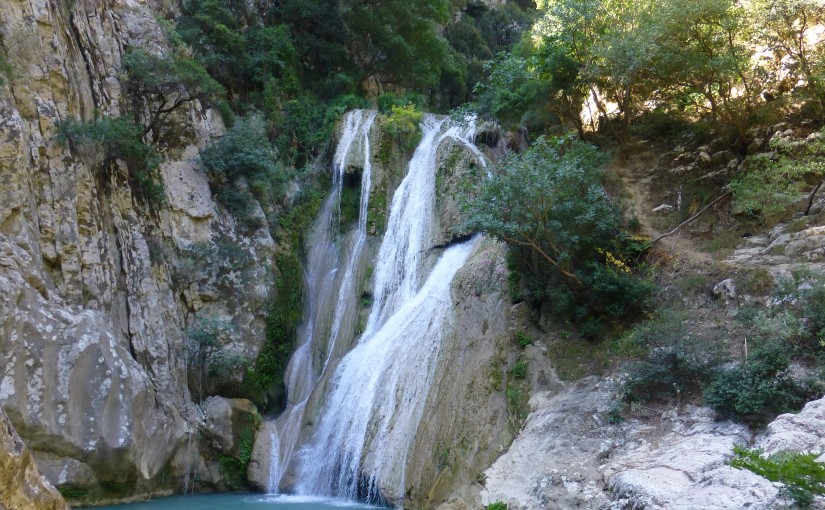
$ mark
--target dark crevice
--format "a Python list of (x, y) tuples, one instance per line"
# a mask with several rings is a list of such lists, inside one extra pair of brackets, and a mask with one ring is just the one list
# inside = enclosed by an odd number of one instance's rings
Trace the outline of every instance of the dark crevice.
[(82, 56), (84, 61), (89, 81), (89, 86), (92, 96), (94, 104), (96, 108), (100, 107), (101, 103), (99, 96), (94, 85), (95, 82), (91, 54), (90, 56), (82, 43), (82, 38), (79, 30), (74, 21), (75, 15), (70, 12), (68, 14), (68, 25), (75, 40), (78, 50)]

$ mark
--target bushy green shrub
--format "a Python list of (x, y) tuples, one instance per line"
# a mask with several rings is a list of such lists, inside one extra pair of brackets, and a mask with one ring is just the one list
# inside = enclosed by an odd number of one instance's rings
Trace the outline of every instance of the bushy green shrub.
[(722, 371), (704, 392), (705, 402), (724, 417), (737, 419), (753, 423), (765, 422), (782, 413), (798, 410), (804, 404), (812, 389), (806, 387), (794, 380), (789, 373), (790, 361), (787, 348), (782, 344), (772, 343), (752, 353), (748, 360), (730, 369)]
[(794, 355), (809, 359), (817, 359), (821, 361), (825, 351), (825, 277), (817, 274), (799, 273), (791, 277), (778, 280), (772, 295), (772, 306), (765, 309), (744, 310), (741, 314), (743, 320), (753, 327), (754, 337), (758, 342), (782, 341), (792, 350)]
[(710, 377), (723, 359), (723, 354), (719, 338), (703, 336), (692, 332), (688, 324), (690, 317), (687, 312), (666, 311), (652, 320), (638, 324), (626, 334), (624, 340), (645, 353), (641, 359), (631, 364), (628, 369), (628, 377), (623, 386), (623, 400), (627, 402), (646, 402), (672, 398), (697, 392)]
[(525, 348), (533, 343), (532, 339), (522, 330), (516, 333), (514, 337), (515, 341), (521, 348)]
[(526, 362), (522, 361), (517, 361), (513, 366), (510, 371), (513, 378), (517, 380), (523, 380), (527, 378), (528, 374), (528, 366)]
[(109, 171), (117, 159), (126, 163), (129, 173), (129, 177), (136, 187), (150, 203), (158, 204), (163, 202), (164, 198), (163, 186), (156, 171), (162, 159), (153, 147), (143, 142), (143, 127), (123, 117), (102, 116), (90, 121), (81, 121), (71, 116), (57, 123), (57, 142), (73, 151), (94, 159), (95, 163), (101, 171)]
[(277, 153), (271, 144), (267, 135), (266, 124), (260, 116), (254, 115), (238, 120), (226, 133), (222, 138), (202, 151), (201, 159), (205, 168), (218, 176), (222, 176), (230, 180), (240, 176), (251, 178), (264, 174), (276, 175), (283, 183), (286, 179), (282, 167), (277, 166)]
[(486, 509), (489, 510), (507, 510), (508, 506), (504, 503), (500, 501), (492, 503), (489, 505), (487, 505)]
[(417, 145), (421, 138), (421, 134), (420, 123), (423, 117), (423, 113), (417, 109), (413, 103), (402, 106), (391, 105), (390, 113), (384, 117), (382, 127), (382, 131), (388, 136), (402, 147), (408, 150), (414, 149)]
[(760, 450), (734, 447), (735, 457), (729, 461), (730, 465), (738, 469), (747, 469), (773, 482), (778, 482), (783, 485), (783, 489), (794, 501), (799, 508), (809, 508), (814, 500), (814, 495), (825, 495), (825, 465), (816, 461), (818, 454), (804, 454), (792, 451), (782, 451), (765, 458)]
[(507, 243), (512, 255), (508, 262), (517, 271), (525, 275), (523, 296), (534, 301), (550, 301), (554, 310), (566, 319), (582, 325), (590, 319), (588, 328), (595, 332), (605, 325), (626, 320), (644, 308), (654, 286), (633, 274), (632, 260), (645, 246), (631, 237), (622, 235), (620, 212), (607, 196), (602, 185), (602, 166), (607, 156), (594, 146), (568, 137), (552, 139), (540, 139), (526, 153), (508, 157), (493, 173), (492, 177), (471, 188), (460, 198), (462, 211), (466, 219), (457, 229), (462, 232), (483, 231), (492, 237)]
[(754, 155), (748, 158), (746, 170), (733, 179), (730, 185), (733, 195), (733, 208), (736, 213), (758, 216), (762, 219), (772, 217), (787, 211), (788, 207), (798, 201), (801, 191), (811, 188), (806, 179), (813, 179), (820, 183), (825, 177), (825, 130), (820, 138), (799, 147), (781, 142), (773, 142), (774, 152)]

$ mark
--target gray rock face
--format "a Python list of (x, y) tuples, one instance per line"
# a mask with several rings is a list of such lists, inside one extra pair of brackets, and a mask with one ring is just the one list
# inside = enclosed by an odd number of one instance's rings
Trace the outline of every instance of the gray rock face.
[[(485, 505), (498, 501), (504, 502), (512, 509), (558, 509), (577, 508), (600, 509), (709, 509), (774, 508), (781, 503), (776, 485), (748, 471), (738, 470), (725, 465), (735, 445), (749, 443), (750, 433), (747, 427), (729, 422), (715, 422), (713, 412), (707, 409), (688, 406), (680, 412), (674, 410), (664, 413), (658, 420), (631, 420), (614, 426), (607, 422), (609, 408), (615, 396), (613, 382), (592, 377), (570, 385), (556, 394), (535, 394), (530, 402), (534, 409), (512, 446), (485, 472), (486, 478), (483, 487), (477, 486), (479, 502)], [(462, 500), (456, 500), (442, 508), (462, 508)]]
[(240, 445), (237, 440), (242, 434), (245, 428), (249, 428), (254, 433), (258, 426), (259, 417), (253, 403), (245, 399), (228, 399), (218, 396), (207, 399), (203, 404), (205, 425), (204, 429), (209, 438), (214, 444), (214, 450), (235, 457), (239, 454)]
[(188, 391), (183, 330), (194, 321), (195, 313), (232, 321), (229, 343), (233, 352), (254, 358), (261, 346), (266, 301), (272, 290), (269, 268), (276, 245), (265, 228), (244, 232), (213, 200), (205, 177), (198, 167), (198, 148), (225, 131), (218, 115), (195, 108), (176, 119), (185, 134), (179, 149), (169, 149), (162, 173), (168, 205), (152, 212), (131, 187), (123, 164), (103, 170), (97, 162), (62, 148), (55, 140), (57, 122), (70, 116), (89, 120), (96, 110), (113, 116), (125, 112), (120, 82), (124, 47), (164, 48), (166, 39), (155, 17), (162, 2), (143, 0), (77, 0), (70, 11), (63, 1), (17, 0), (0, 3), (0, 19), (7, 21), (2, 37), (15, 67), (15, 79), (0, 90), (0, 353), (0, 404), (54, 484), (93, 486), (99, 482), (116, 482), (132, 493), (151, 493), (161, 472), (173, 474), (164, 484), (178, 485), (191, 460), (180, 454), (201, 419)]
[(500, 370), (506, 370), (507, 359), (502, 359), (501, 352), (510, 350), (506, 344), (510, 342), (514, 324), (507, 292), (505, 273), (499, 264), (503, 260), (504, 252), (501, 246), (484, 239), (472, 256), (456, 276), (453, 285), (454, 306), (452, 316), (445, 330), (436, 374), (414, 445), (407, 464), (406, 480), (411, 499), (405, 506), (432, 508), (445, 501), (456, 487), (469, 484), (499, 455), (515, 434), (513, 418), (509, 414), (504, 388), (497, 388), (491, 381), (491, 367), (501, 364)]
[(68, 507), (53, 486), (41, 476), (31, 455), (15, 431), (1, 407), (0, 409), (0, 508), (12, 510), (21, 509), (54, 510), (68, 510)]
[(810, 402), (798, 414), (785, 414), (778, 417), (766, 427), (765, 431), (757, 437), (755, 445), (769, 455), (785, 450), (789, 450), (820, 455), (825, 454), (825, 398)]

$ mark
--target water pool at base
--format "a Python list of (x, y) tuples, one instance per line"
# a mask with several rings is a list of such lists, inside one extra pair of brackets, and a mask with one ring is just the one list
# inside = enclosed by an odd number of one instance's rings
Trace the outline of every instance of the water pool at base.
[(263, 494), (209, 494), (205, 495), (186, 495), (163, 498), (137, 503), (100, 507), (94, 507), (94, 510), (263, 510), (330, 510), (341, 509), (364, 510), (368, 509), (375, 510), (380, 508), (350, 501), (308, 496), (270, 495)]

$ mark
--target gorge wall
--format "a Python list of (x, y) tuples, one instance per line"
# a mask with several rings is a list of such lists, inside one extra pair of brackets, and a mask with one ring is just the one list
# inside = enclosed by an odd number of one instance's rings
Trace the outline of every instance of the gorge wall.
[[(267, 229), (241, 227), (213, 199), (198, 160), (198, 149), (224, 130), (219, 116), (196, 105), (178, 116), (181, 138), (163, 149), (167, 158), (161, 169), (168, 207), (152, 208), (133, 190), (123, 166), (101, 169), (99, 163), (69, 152), (55, 141), (56, 123), (71, 116), (88, 120), (98, 113), (118, 115), (124, 108), (121, 60), (128, 46), (163, 52), (166, 40), (156, 18), (165, 3), (139, 0), (86, 1), (11, 0), (0, 4), (0, 36), (14, 66), (14, 77), (0, 89), (0, 293), (0, 404), (52, 483), (105, 497), (130, 496), (178, 487), (190, 465), (203, 466), (185, 446), (203, 419), (187, 388), (185, 329), (202, 315), (232, 323), (230, 350), (253, 360), (261, 346), (266, 302), (273, 291), (272, 260), (276, 246)], [(206, 472), (197, 478), (207, 484), (220, 482)], [(212, 253), (208, 260), (197, 254)]]

